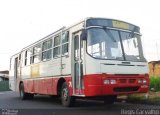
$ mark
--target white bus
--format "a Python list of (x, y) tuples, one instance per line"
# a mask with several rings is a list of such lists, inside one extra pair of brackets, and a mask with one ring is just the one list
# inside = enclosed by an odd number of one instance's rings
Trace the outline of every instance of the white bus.
[(29, 99), (33, 98), (35, 94), (58, 95), (61, 99), (62, 105), (67, 106), (72, 106), (74, 103), (76, 98), (81, 97), (101, 97), (105, 103), (112, 104), (115, 100), (117, 95), (125, 94), (142, 93), (146, 93), (149, 89), (148, 65), (146, 60), (143, 54), (141, 40), (140, 28), (132, 24), (126, 22), (113, 19), (97, 18), (86, 18), (80, 22), (70, 27), (66, 28), (65, 27), (51, 34), (28, 46), (24, 48), (18, 53), (12, 56), (10, 62), (10, 67), (9, 84), (10, 88), (14, 91), (19, 91), (21, 99)]

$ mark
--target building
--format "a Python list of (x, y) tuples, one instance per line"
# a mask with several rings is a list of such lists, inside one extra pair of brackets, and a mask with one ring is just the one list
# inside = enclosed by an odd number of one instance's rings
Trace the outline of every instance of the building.
[(156, 76), (160, 77), (160, 61), (152, 61), (150, 62), (149, 63), (149, 75), (152, 76)]
[(9, 71), (7, 70), (3, 71), (0, 71), (0, 81), (4, 81), (9, 79)]

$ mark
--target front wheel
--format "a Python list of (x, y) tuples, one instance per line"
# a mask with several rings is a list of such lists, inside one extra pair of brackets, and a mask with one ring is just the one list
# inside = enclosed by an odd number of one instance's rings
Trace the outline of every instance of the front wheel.
[(61, 101), (63, 106), (68, 107), (73, 106), (74, 102), (75, 99), (73, 99), (75, 98), (69, 95), (69, 90), (67, 86), (66, 82), (64, 82), (61, 89)]

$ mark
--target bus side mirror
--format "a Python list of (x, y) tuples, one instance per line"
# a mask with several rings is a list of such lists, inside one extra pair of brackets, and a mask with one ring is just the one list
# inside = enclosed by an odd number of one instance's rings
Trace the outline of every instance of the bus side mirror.
[(86, 30), (82, 30), (82, 32), (80, 36), (81, 40), (86, 40), (87, 38), (87, 34)]

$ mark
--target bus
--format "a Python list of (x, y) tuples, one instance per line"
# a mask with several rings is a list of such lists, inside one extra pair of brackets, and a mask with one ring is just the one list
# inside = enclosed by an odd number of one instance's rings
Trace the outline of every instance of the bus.
[(137, 93), (144, 93), (148, 92), (149, 88), (149, 84), (148, 65), (146, 60), (143, 54), (140, 29), (138, 26), (120, 20), (105, 18), (95, 18), (87, 18), (69, 27), (64, 27), (24, 48), (10, 58), (9, 86), (11, 90), (18, 91), (22, 100), (31, 99), (37, 94), (56, 96), (60, 97), (62, 105), (68, 107), (73, 106), (77, 98), (101, 98), (107, 104), (112, 104), (115, 102), (117, 95), (125, 95)]

